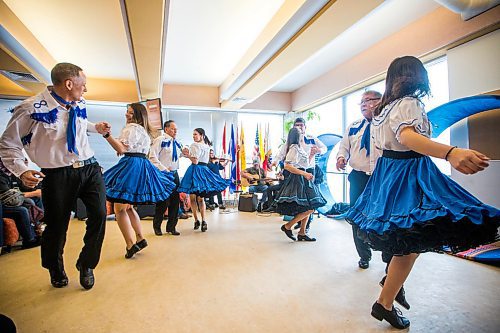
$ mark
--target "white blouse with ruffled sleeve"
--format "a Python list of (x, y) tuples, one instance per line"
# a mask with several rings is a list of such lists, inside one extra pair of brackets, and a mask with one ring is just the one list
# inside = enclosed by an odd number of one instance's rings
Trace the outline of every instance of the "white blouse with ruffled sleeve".
[(289, 164), (297, 168), (307, 169), (309, 165), (308, 156), (308, 155), (304, 149), (300, 146), (296, 144), (291, 144), (293, 145), (290, 145), (288, 153), (286, 154), (285, 161), (286, 164)]
[(400, 143), (400, 139), (401, 131), (407, 127), (413, 127), (416, 132), (428, 138), (431, 136), (431, 125), (424, 110), (424, 106), (422, 102), (416, 98), (412, 97), (405, 97), (394, 101), (386, 106), (379, 115), (373, 118), (372, 125), (371, 135), (376, 148), (384, 150), (403, 151), (409, 151), (408, 148)]
[(203, 143), (194, 142), (194, 143), (190, 145), (189, 150), (189, 154), (191, 157), (195, 157), (199, 160), (197, 161), (203, 163), (208, 163), (209, 159), (209, 156), (210, 148), (207, 144)]
[(147, 132), (144, 127), (138, 124), (132, 123), (128, 123), (122, 130), (118, 139), (121, 142), (127, 147), (127, 152), (132, 153), (140, 153), (147, 154), (150, 148), (151, 140)]

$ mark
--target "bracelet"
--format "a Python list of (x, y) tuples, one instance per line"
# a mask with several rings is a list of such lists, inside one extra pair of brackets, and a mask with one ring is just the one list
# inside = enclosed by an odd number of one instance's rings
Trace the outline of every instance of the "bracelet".
[(108, 139), (106, 138), (110, 137), (110, 132), (109, 132), (105, 134), (104, 133), (103, 138)]
[(453, 146), (453, 148), (452, 146), (446, 154), (444, 159), (447, 161), (448, 161), (448, 158), (451, 152), (456, 148), (457, 148), (457, 146)]

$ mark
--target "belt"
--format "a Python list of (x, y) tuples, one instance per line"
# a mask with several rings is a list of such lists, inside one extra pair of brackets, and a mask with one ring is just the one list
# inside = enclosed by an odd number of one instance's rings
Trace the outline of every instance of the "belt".
[(421, 154), (414, 151), (399, 151), (387, 150), (383, 150), (383, 152), (382, 156), (387, 158), (396, 159), (403, 159), (420, 158), (425, 156)]
[(123, 156), (131, 157), (135, 157), (146, 158), (146, 154), (142, 153), (138, 153), (128, 152), (123, 154), (125, 155)]
[(352, 169), (351, 173), (352, 172), (358, 173), (362, 173), (368, 176), (371, 176), (371, 172), (365, 172), (360, 170)]
[(205, 166), (209, 165), (208, 164), (203, 162), (198, 162), (198, 165)]
[(97, 163), (97, 161), (95, 157), (92, 157), (86, 160), (80, 161), (78, 161), (74, 162), (72, 165), (65, 167), (68, 168), (73, 168), (75, 169), (79, 168), (92, 164)]

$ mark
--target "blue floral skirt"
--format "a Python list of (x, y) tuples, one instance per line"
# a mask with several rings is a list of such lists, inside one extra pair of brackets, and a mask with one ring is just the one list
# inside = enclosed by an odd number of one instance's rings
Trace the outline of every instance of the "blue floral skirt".
[(105, 183), (107, 200), (112, 202), (134, 204), (139, 204), (154, 203), (167, 200), (170, 195), (174, 190), (176, 186), (173, 180), (173, 175), (168, 172), (162, 172), (157, 168), (142, 154), (129, 154), (131, 155), (122, 157), (118, 163), (105, 172), (103, 176)]
[(325, 199), (321, 194), (317, 186), (312, 181), (308, 180), (301, 175), (290, 173), (285, 180), (281, 188), (277, 194), (274, 202), (272, 206), (276, 207), (276, 212), (283, 215), (295, 216), (296, 215), (310, 210), (314, 210), (325, 205), (327, 203)]
[(348, 222), (359, 227), (358, 236), (376, 250), (380, 250), (397, 255), (435, 251), (441, 251), (444, 246), (449, 247), (454, 253), (496, 241), (498, 237), (497, 229), (500, 224), (500, 210), (482, 203), (449, 177), (441, 173), (428, 156), (409, 158), (392, 158), (383, 156), (377, 161), (377, 165), (363, 193), (348, 212), (346, 218)]
[(230, 185), (230, 180), (225, 180), (219, 175), (210, 170), (205, 163), (200, 163), (196, 164), (191, 164), (186, 171), (179, 187), (176, 191), (189, 194), (195, 194), (201, 197), (210, 197), (225, 190)]

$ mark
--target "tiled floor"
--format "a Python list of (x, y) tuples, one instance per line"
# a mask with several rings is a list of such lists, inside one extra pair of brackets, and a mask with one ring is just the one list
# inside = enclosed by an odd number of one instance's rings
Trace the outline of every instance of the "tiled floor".
[[(71, 223), (65, 253), (66, 270), (70, 279), (70, 285), (63, 289), (52, 289), (47, 271), (40, 267), (39, 248), (19, 251), (0, 257), (0, 312), (14, 319), (19, 332), (219, 332), (376, 332), (393, 331), (389, 324), (375, 320), (370, 315), (370, 309), (380, 290), (378, 283), (384, 272), (384, 265), (376, 252), (368, 270), (359, 270), (350, 227), (346, 222), (323, 218), (315, 220), (310, 233), (318, 238), (317, 243), (292, 243), (279, 229), (282, 222), (279, 216), (258, 216), (253, 213), (238, 213), (220, 214), (218, 208), (208, 215), (208, 232), (193, 231), (193, 220), (181, 220), (178, 227), (181, 237), (153, 236), (151, 219), (142, 221), (150, 246), (130, 260), (124, 259), (125, 245), (116, 223), (109, 220), (101, 261), (96, 270), (96, 285), (91, 291), (83, 291), (78, 282), (78, 273), (74, 265), (82, 244), (84, 223), (76, 220)], [(407, 298), (412, 308), (404, 313), (412, 321), (410, 332), (500, 332), (500, 269), (441, 254), (425, 254), (419, 258), (406, 284)]]

